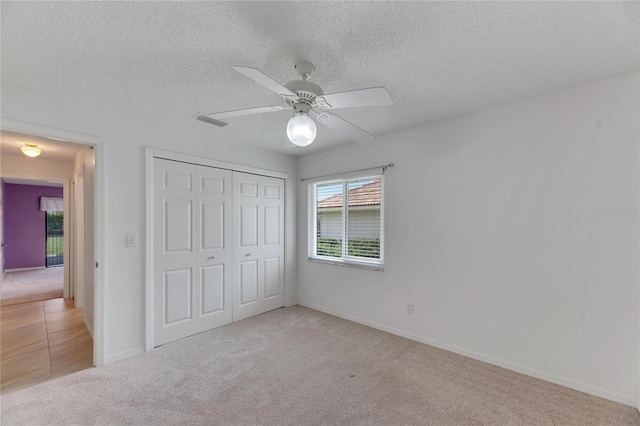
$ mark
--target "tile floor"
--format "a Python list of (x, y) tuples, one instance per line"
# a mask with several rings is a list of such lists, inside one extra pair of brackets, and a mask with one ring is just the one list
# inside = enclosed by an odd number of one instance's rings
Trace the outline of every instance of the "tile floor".
[(93, 363), (93, 341), (83, 322), (83, 308), (74, 308), (72, 299), (60, 298), (1, 307), (0, 312), (0, 392), (4, 393), (32, 385), (91, 367)]

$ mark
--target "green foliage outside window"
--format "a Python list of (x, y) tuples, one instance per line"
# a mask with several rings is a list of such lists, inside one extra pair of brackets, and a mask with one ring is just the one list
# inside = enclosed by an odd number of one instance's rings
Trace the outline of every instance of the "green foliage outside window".
[(63, 235), (63, 212), (48, 212), (47, 215), (46, 226), (47, 224), (47, 235)]
[(322, 256), (337, 257), (339, 258), (342, 257), (342, 245), (341, 240), (334, 239), (330, 238), (325, 238), (319, 237), (317, 240), (317, 254)]
[[(380, 241), (377, 239), (367, 239), (362, 238), (358, 239), (350, 239), (348, 242), (348, 256), (369, 258), (376, 259), (380, 259)], [(340, 240), (328, 238), (318, 238), (317, 243), (317, 254), (322, 256), (335, 257), (339, 258), (342, 257), (342, 244)]]
[(62, 265), (62, 259), (64, 251), (63, 223), (64, 217), (63, 212), (46, 212), (46, 245), (47, 267), (51, 266)]
[(348, 239), (348, 256), (378, 259), (380, 258), (380, 241), (377, 239), (370, 239), (361, 238), (357, 239)]

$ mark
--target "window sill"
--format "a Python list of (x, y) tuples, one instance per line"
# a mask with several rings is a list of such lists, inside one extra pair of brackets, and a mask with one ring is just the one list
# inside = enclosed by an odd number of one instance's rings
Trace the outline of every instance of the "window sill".
[(384, 269), (384, 264), (379, 264), (364, 262), (360, 262), (348, 260), (338, 259), (333, 259), (314, 257), (308, 257), (308, 260), (312, 262), (322, 263), (334, 265), (352, 267), (382, 272)]

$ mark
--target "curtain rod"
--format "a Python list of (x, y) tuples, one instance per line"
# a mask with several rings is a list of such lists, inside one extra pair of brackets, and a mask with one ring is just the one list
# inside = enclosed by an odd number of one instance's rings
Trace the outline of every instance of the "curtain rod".
[(301, 178), (300, 181), (312, 180), (315, 179), (327, 177), (335, 176), (348, 173), (353, 173), (357, 172), (370, 170), (377, 169), (381, 168), (382, 170), (383, 175), (389, 167), (390, 168), (394, 167), (394, 163), (389, 163), (389, 164), (367, 168), (350, 171), (330, 174), (312, 177), (306, 178)]

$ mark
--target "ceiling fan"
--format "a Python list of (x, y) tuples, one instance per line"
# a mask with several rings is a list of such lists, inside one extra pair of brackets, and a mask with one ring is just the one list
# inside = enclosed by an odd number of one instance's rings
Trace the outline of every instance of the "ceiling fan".
[(312, 117), (322, 124), (359, 143), (368, 143), (374, 140), (372, 135), (328, 111), (341, 108), (387, 105), (393, 104), (393, 100), (385, 87), (377, 87), (329, 94), (325, 95), (322, 89), (317, 85), (308, 81), (315, 68), (311, 63), (303, 62), (296, 64), (295, 69), (302, 78), (282, 85), (257, 69), (246, 67), (234, 66), (233, 69), (261, 84), (281, 96), (285, 105), (274, 105), (229, 111), (207, 114), (199, 113), (194, 116), (195, 119), (221, 127), (227, 126), (229, 123), (223, 120), (227, 118), (268, 112), (276, 112), (289, 109), (293, 110), (293, 117), (289, 120), (286, 131), (289, 139), (293, 144), (300, 146), (306, 146), (312, 143), (316, 136), (317, 129)]

